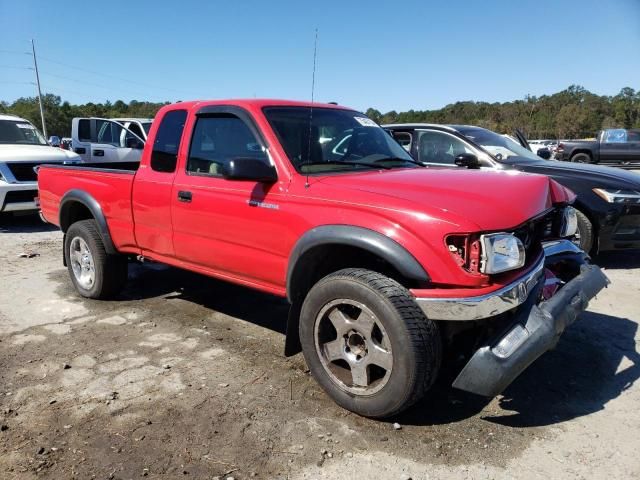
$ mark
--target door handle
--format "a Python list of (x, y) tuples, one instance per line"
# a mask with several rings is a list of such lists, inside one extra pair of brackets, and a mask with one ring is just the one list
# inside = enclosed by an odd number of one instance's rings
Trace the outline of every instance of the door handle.
[(192, 193), (188, 191), (178, 191), (178, 200), (182, 202), (186, 202), (188, 203), (192, 201)]
[(76, 153), (80, 154), (84, 154), (86, 153), (86, 149), (83, 147), (79, 147), (74, 149)]
[(94, 150), (93, 149), (92, 154), (96, 156), (100, 156), (103, 157), (104, 155), (104, 150)]

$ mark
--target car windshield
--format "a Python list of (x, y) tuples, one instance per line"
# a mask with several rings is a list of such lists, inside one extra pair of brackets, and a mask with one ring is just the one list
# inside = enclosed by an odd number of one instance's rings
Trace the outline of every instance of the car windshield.
[(152, 124), (152, 122), (144, 122), (143, 121), (142, 126), (146, 134), (148, 135)]
[(16, 120), (0, 120), (0, 144), (16, 144), (39, 145), (48, 145), (44, 138), (32, 124), (26, 121)]
[(298, 172), (306, 174), (320, 174), (356, 170), (418, 167), (416, 163), (406, 151), (384, 130), (363, 114), (353, 111), (328, 108), (292, 107), (268, 107), (264, 109), (265, 115), (278, 137), (289, 159)]
[(531, 151), (523, 147), (518, 143), (507, 137), (498, 134), (492, 131), (481, 128), (469, 128), (459, 127), (458, 131), (471, 140), (482, 147), (499, 160), (502, 159), (508, 159), (511, 157), (522, 157), (533, 160), (540, 160), (542, 159)]

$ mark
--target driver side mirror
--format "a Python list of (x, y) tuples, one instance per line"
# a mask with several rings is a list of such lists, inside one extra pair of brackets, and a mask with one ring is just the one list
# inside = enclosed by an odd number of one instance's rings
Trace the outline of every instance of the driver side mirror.
[(480, 169), (480, 163), (476, 155), (469, 153), (463, 153), (455, 156), (454, 162), (457, 166), (461, 167), (465, 167), (469, 169)]
[(230, 160), (223, 165), (221, 174), (224, 178), (230, 180), (250, 180), (263, 183), (275, 183), (277, 180), (277, 173), (275, 167), (266, 163), (265, 161), (254, 158), (237, 157)]

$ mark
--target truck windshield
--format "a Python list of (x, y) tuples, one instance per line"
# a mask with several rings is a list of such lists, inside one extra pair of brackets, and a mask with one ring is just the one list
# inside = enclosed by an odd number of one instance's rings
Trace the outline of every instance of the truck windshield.
[(17, 120), (0, 120), (0, 144), (16, 144), (39, 145), (47, 145), (47, 142), (34, 126), (28, 122)]
[(405, 150), (384, 130), (363, 114), (353, 111), (328, 108), (290, 107), (268, 107), (264, 109), (265, 115), (278, 137), (288, 157), (298, 172), (306, 174), (319, 174), (348, 171), (372, 169), (407, 168), (418, 166)]
[(146, 134), (148, 135), (152, 124), (152, 122), (144, 122), (143, 121), (142, 126)]
[(537, 155), (509, 138), (486, 129), (482, 128), (467, 128), (461, 127), (457, 130), (463, 135), (482, 147), (499, 160), (502, 159), (507, 159), (511, 157), (522, 157), (533, 160), (542, 160)]

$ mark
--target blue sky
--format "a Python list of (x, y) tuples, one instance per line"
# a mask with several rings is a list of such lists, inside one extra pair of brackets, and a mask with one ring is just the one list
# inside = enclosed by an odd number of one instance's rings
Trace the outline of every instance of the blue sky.
[(132, 1), (0, 0), (0, 100), (35, 95), (31, 57), (22, 53), (30, 50), (30, 38), (35, 38), (44, 92), (56, 93), (73, 103), (122, 99), (154, 101), (205, 98), (264, 97), (310, 99), (314, 30), (319, 30), (315, 99), (322, 101), (334, 101), (360, 109), (372, 106), (382, 111), (438, 108), (459, 100), (504, 101), (558, 91), (577, 83), (598, 94), (615, 94), (624, 86), (640, 89), (640, 0), (472, 0), (342, 1), (324, 0), (320, 2), (290, 1)]

